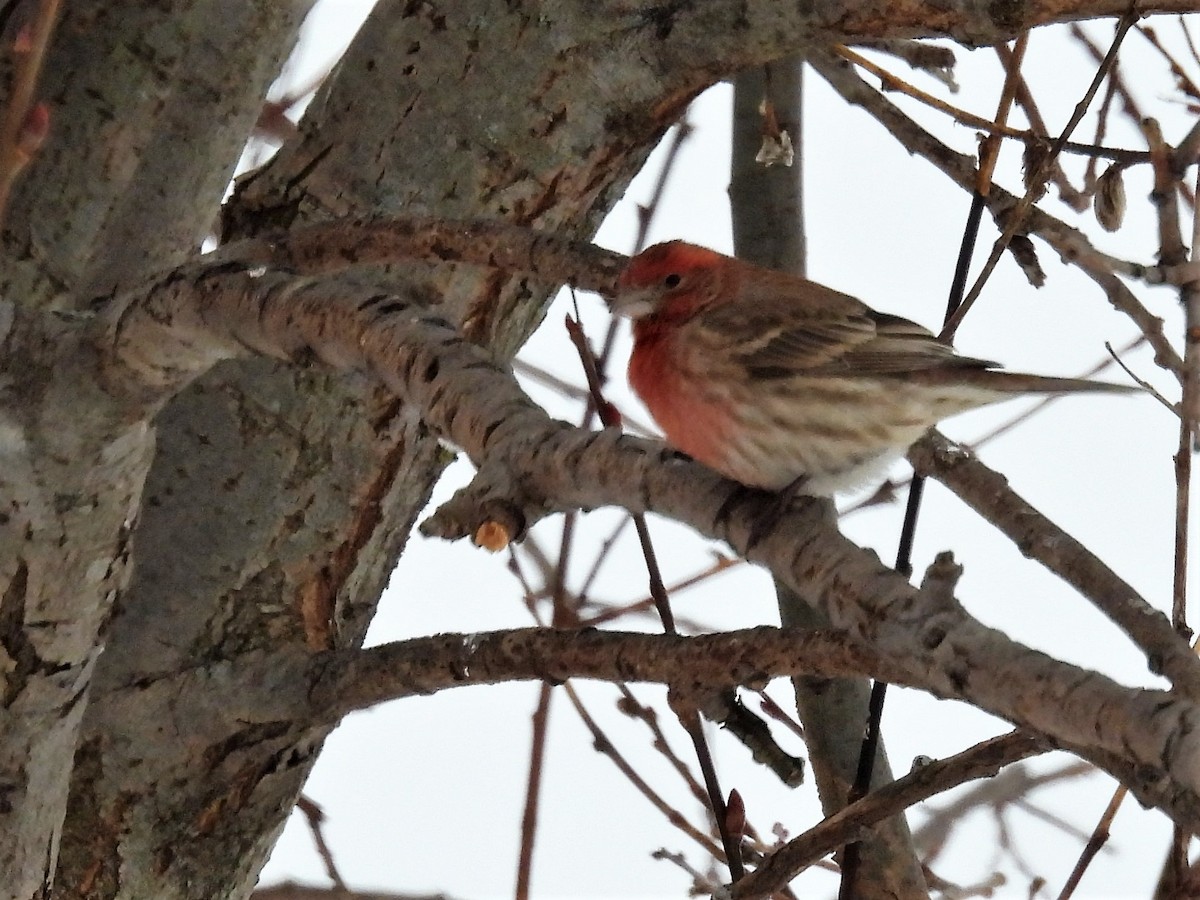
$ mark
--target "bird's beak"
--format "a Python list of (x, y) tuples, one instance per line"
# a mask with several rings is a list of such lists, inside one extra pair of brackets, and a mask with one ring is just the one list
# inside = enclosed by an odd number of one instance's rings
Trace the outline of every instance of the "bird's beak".
[(615, 315), (623, 316), (632, 319), (638, 319), (653, 312), (656, 306), (655, 299), (651, 291), (644, 289), (618, 288), (617, 293), (610, 299), (609, 304), (610, 311)]

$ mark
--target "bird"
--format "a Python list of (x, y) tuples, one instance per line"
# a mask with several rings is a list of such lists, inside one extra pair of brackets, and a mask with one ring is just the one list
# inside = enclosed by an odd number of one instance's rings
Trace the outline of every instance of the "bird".
[(1087, 380), (998, 371), (996, 362), (959, 355), (952, 346), (912, 320), (875, 310), (854, 297), (795, 275), (761, 267), (678, 239), (649, 247), (632, 258), (619, 276), (610, 310), (631, 319), (634, 342), (627, 379), (663, 432), (668, 445), (747, 487), (827, 497), (862, 486), (883, 475), (888, 465), (938, 421), (961, 412), (1028, 393), (1131, 392), (1137, 388)]

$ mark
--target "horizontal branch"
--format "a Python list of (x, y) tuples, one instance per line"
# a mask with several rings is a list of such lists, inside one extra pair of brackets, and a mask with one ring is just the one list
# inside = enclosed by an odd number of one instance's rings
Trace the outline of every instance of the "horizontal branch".
[(306, 717), (315, 722), (333, 723), (351, 712), (393, 699), (434, 693), (447, 688), (527, 680), (561, 682), (573, 677), (614, 682), (650, 682), (670, 685), (681, 690), (764, 684), (774, 676), (852, 677), (867, 674), (903, 677), (901, 670), (887, 665), (842, 633), (761, 626), (745, 630), (688, 637), (671, 634), (532, 628), (476, 634), (447, 634), (411, 639), (364, 650), (344, 650), (309, 658), (304, 678), (310, 705)]
[[(510, 373), (429, 309), (396, 296), (374, 293), (351, 280), (305, 277), (264, 264), (229, 263), (202, 276), (164, 278), (105, 318), (112, 376), (150, 385), (180, 384), (220, 358), (252, 354), (367, 373), (412, 406), (429, 426), (467, 452), (480, 468), (475, 484), (440, 511), (430, 526), (444, 537), (461, 537), (489, 523), (516, 537), (528, 523), (549, 512), (609, 505), (662, 513), (730, 545), (818, 603), (833, 626), (873, 652), (888, 681), (917, 686), (938, 696), (958, 698), (1052, 739), (1126, 777), (1144, 802), (1168, 809), (1179, 821), (1200, 826), (1200, 709), (1176, 695), (1124, 688), (1109, 679), (1039, 654), (971, 618), (949, 594), (919, 590), (837, 532), (818, 503), (802, 499), (779, 516), (775, 530), (751, 547), (750, 537), (774, 495), (749, 492), (657, 444), (610, 432), (586, 432), (552, 420), (522, 392)], [(1155, 645), (1165, 671), (1188, 696), (1200, 696), (1200, 663), (1182, 640)]]
[(498, 220), (451, 220), (428, 217), (339, 219), (300, 227), (228, 244), (180, 269), (174, 277), (201, 278), (231, 265), (267, 266), (303, 275), (331, 274), (356, 266), (387, 264), (408, 260), (470, 264), (504, 272), (524, 274), (548, 284), (565, 284), (596, 293), (611, 294), (617, 276), (629, 260), (626, 256), (586, 243)]

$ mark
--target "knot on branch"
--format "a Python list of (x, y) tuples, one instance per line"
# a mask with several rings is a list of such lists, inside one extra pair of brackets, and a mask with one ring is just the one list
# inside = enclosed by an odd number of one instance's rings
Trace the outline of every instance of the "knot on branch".
[(919, 595), (932, 606), (941, 609), (960, 609), (959, 603), (953, 594), (964, 568), (956, 562), (952, 551), (941, 551), (935, 558), (926, 571), (919, 590)]

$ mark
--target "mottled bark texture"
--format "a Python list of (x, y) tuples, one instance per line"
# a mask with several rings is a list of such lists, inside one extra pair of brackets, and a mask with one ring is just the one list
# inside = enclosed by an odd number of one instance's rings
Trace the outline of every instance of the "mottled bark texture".
[[(218, 675), (230, 654), (354, 648), (443, 458), (417, 413), (367, 383), (310, 365), (243, 358), (220, 365), (173, 398), (173, 383), (105, 383), (81, 319), (151, 271), (168, 268), (193, 253), (212, 226), (227, 179), (308, 6), (307, 0), (94, 0), (65, 4), (38, 95), (51, 106), (52, 134), (15, 189), (0, 241), (0, 454), (0, 641), (6, 657), (0, 752), (0, 865), (7, 895), (79, 897), (245, 897), (326, 733), (327, 724), (291, 718), (246, 723), (227, 717), (231, 689)], [(300, 137), (238, 190), (223, 221), (231, 239), (344, 215), (428, 212), (443, 217), (492, 217), (586, 238), (666, 127), (697, 91), (737, 69), (794, 51), (807, 40), (944, 33), (966, 42), (993, 43), (1030, 24), (1123, 12), (1124, 0), (1025, 4), (804, 5), (769, 2), (697, 4), (384, 0), (305, 118)], [(510, 356), (542, 314), (546, 291), (523, 279), (450, 267), (398, 265), (356, 273), (360, 289), (425, 300), (499, 358)], [(161, 679), (194, 669), (214, 674), (208, 690), (183, 697), (148, 690)], [(159, 443), (148, 477), (152, 413)], [(85, 706), (90, 682), (105, 702)]]
[[(805, 498), (782, 510), (773, 495), (741, 487), (655, 443), (607, 431), (591, 433), (551, 419), (523, 393), (510, 373), (433, 311), (393, 295), (373, 293), (337, 277), (298, 281), (293, 274), (252, 265), (241, 271), (228, 262), (192, 282), (169, 277), (113, 313), (113, 366), (135, 350), (139, 368), (154, 360), (147, 348), (162, 343), (160, 362), (171, 363), (170, 334), (204, 335), (213, 353), (260, 353), (294, 361), (313, 360), (373, 376), (422, 414), (429, 427), (468, 453), (481, 469), (472, 485), (459, 492), (422, 526), (444, 537), (470, 536), (499, 519), (527, 525), (549, 512), (616, 504), (635, 512), (656, 511), (730, 544), (739, 553), (766, 566), (791, 591), (802, 591), (832, 626), (868, 647), (893, 681), (966, 702), (1041, 734), (1111, 772), (1148, 804), (1159, 806), (1189, 828), (1200, 826), (1200, 709), (1194, 701), (1200, 662), (1160, 613), (1134, 595), (1124, 601), (1163, 636), (1150, 653), (1176, 681), (1172, 692), (1130, 689), (1027, 648), (969, 616), (947, 588), (916, 591), (899, 575), (831, 528), (825, 502)], [(774, 531), (751, 540), (768, 509), (776, 516)], [(933, 459), (932, 473), (971, 455), (956, 446), (945, 463)]]
[(268, 87), (290, 48), (307, 3), (234, 0), (196, 0), (166, 4), (123, 2), (65, 4), (38, 93), (51, 107), (52, 134), (13, 194), (0, 249), (0, 295), (19, 309), (0, 356), (3, 365), (0, 577), (1, 641), (12, 667), (5, 688), (0, 744), (0, 862), (4, 897), (40, 896), (54, 877), (73, 754), (105, 623), (129, 574), (130, 532), (137, 519), (153, 444), (147, 406), (109, 396), (96, 381), (96, 370), (67, 319), (37, 310), (80, 308), (94, 293), (107, 292), (192, 254), (216, 217), (222, 192)]

